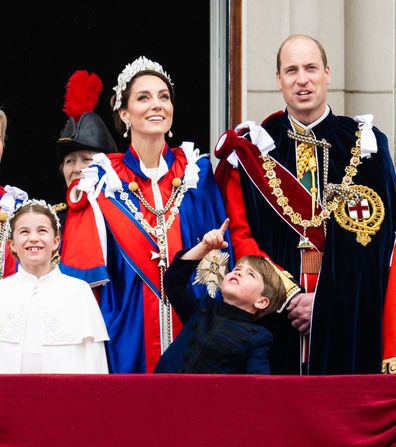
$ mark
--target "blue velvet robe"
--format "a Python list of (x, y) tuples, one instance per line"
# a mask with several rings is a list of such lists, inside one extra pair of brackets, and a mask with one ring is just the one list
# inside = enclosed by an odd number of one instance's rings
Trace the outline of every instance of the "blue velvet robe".
[[(334, 374), (381, 373), (381, 344), (383, 307), (396, 220), (396, 184), (394, 167), (389, 153), (387, 137), (374, 126), (374, 131), (379, 150), (369, 158), (363, 158), (357, 174), (353, 179), (355, 184), (368, 186), (380, 196), (385, 206), (385, 217), (380, 229), (366, 247), (356, 242), (356, 234), (341, 227), (332, 216), (327, 223), (327, 233), (323, 260), (313, 307), (308, 368), (309, 374)], [(261, 248), (278, 264), (288, 271), (296, 278), (300, 278), (300, 262), (299, 237), (268, 204), (249, 179), (244, 170), (240, 167), (241, 183), (251, 232)], [(351, 159), (351, 148), (355, 146), (357, 123), (351, 118), (330, 114), (312, 130), (318, 140), (325, 138), (330, 144), (328, 183), (340, 184)], [(284, 374), (299, 373), (299, 334), (291, 326), (285, 311), (281, 315), (269, 315), (265, 323), (274, 334), (273, 363), (273, 373)], [(296, 176), (296, 159), (295, 142), (286, 135), (291, 127), (286, 110), (286, 114), (275, 114), (261, 124), (274, 140), (276, 148), (269, 154)], [(318, 150), (320, 191), (323, 191), (323, 159), (320, 147)]]

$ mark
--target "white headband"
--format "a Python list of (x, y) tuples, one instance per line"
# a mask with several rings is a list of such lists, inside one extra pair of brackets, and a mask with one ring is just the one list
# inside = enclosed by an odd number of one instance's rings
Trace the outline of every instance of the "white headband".
[(58, 231), (61, 227), (60, 219), (57, 214), (52, 205), (48, 204), (43, 200), (29, 199), (17, 204), (13, 212), (9, 212), (8, 217), (6, 224), (6, 233), (9, 239), (11, 236), (11, 222), (15, 216), (15, 213), (22, 207), (29, 206), (38, 205), (44, 208), (48, 209), (53, 216), (55, 220)]

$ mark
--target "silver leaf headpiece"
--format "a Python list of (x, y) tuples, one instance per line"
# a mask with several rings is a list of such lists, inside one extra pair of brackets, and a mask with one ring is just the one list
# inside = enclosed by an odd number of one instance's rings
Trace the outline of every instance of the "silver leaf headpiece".
[(155, 71), (161, 74), (166, 77), (171, 85), (173, 86), (170, 76), (165, 72), (160, 64), (151, 60), (146, 58), (145, 56), (141, 56), (130, 64), (127, 64), (123, 71), (119, 75), (117, 81), (117, 85), (113, 89), (116, 93), (116, 100), (113, 109), (114, 111), (119, 109), (121, 107), (122, 93), (126, 88), (127, 85), (136, 74), (142, 71), (149, 70)]
[(48, 204), (43, 200), (33, 199), (29, 199), (24, 201), (17, 204), (13, 212), (9, 212), (7, 221), (6, 222), (6, 232), (8, 240), (11, 236), (11, 222), (15, 216), (15, 214), (21, 207), (37, 205), (41, 206), (48, 209), (54, 217), (58, 231), (61, 227), (60, 219), (57, 214), (52, 205)]

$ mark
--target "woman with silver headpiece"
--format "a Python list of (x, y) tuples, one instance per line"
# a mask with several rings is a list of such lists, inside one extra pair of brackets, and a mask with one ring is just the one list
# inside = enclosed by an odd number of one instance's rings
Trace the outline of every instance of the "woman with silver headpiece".
[[(78, 190), (85, 192), (73, 207), (75, 214), (75, 226), (69, 219), (74, 249), (64, 246), (61, 263), (63, 271), (85, 278), (93, 285), (107, 282), (100, 290), (100, 305), (110, 337), (107, 347), (110, 370), (115, 373), (152, 372), (160, 356), (180, 330), (182, 324), (173, 311), (163, 290), (163, 274), (177, 251), (196, 244), (208, 230), (221, 225), (225, 218), (223, 203), (215, 182), (211, 165), (207, 155), (201, 155), (191, 142), (183, 143), (180, 147), (170, 148), (165, 139), (172, 125), (174, 108), (174, 89), (170, 77), (159, 64), (142, 56), (127, 66), (118, 77), (115, 94), (111, 101), (116, 129), (131, 141), (126, 153), (94, 155), (91, 167), (83, 171), (85, 178), (78, 183)], [(198, 297), (206, 286), (215, 293), (227, 255), (215, 252), (201, 267), (195, 278), (191, 278), (190, 286)], [(225, 237), (230, 243), (228, 232)]]
[(60, 221), (52, 207), (43, 200), (32, 199), (17, 205), (15, 213), (10, 213), (6, 225), (12, 253), (19, 259), (19, 265), (17, 273), (0, 281), (0, 373), (12, 374), (19, 373), (107, 373), (108, 369), (104, 343), (108, 338), (104, 321), (92, 291), (88, 284), (84, 281), (62, 274), (57, 266), (52, 263), (53, 256), (58, 248), (60, 240)]

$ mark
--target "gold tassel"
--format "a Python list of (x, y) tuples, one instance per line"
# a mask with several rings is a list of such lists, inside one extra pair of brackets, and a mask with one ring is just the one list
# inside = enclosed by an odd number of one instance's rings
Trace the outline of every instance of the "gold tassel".
[(396, 357), (395, 357), (383, 360), (381, 373), (386, 374), (396, 374)]
[(301, 290), (299, 286), (292, 280), (293, 276), (288, 272), (284, 270), (283, 271), (281, 270), (267, 258), (266, 258), (280, 278), (285, 288), (286, 292), (286, 297), (287, 299), (291, 296), (295, 294), (296, 292)]

